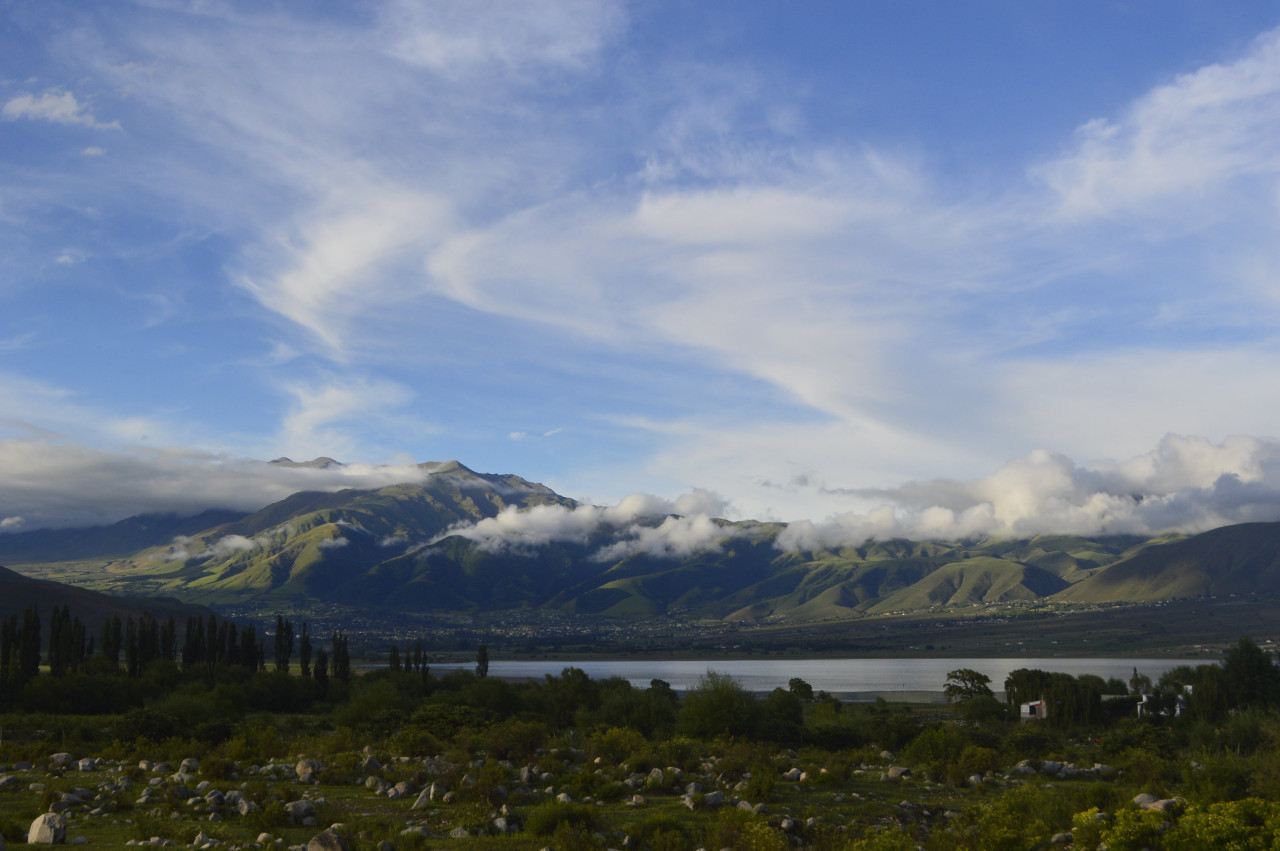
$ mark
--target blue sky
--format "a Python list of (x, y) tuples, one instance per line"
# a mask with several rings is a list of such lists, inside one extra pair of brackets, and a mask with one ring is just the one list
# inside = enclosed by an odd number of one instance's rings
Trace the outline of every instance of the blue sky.
[(1172, 501), (1210, 492), (1224, 475), (1267, 492), (1242, 514), (1174, 512), (1167, 523), (1195, 526), (1275, 514), (1280, 247), (1280, 11), (1274, 3), (686, 3), (565, 0), (295, 4), (197, 2), (14, 2), (0, 5), (0, 515), (9, 530), (205, 502), (262, 503), (296, 485), (250, 459), (337, 457), (364, 475), (378, 465), (455, 458), (480, 471), (517, 473), (575, 497), (609, 504), (630, 493), (714, 492), (725, 515), (867, 527), (885, 504), (920, 530), (1009, 530), (1022, 521), (1117, 528), (1095, 499), (1141, 492)]

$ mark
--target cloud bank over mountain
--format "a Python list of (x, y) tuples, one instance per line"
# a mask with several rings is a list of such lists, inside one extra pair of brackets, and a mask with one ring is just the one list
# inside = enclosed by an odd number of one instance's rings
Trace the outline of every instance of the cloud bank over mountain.
[[(786, 550), (859, 545), (870, 539), (904, 538), (950, 540), (985, 536), (1026, 537), (1038, 534), (1151, 534), (1201, 531), (1239, 522), (1280, 520), (1280, 440), (1236, 435), (1217, 444), (1204, 438), (1168, 435), (1152, 451), (1121, 461), (1080, 463), (1060, 454), (1040, 450), (1012, 460), (986, 476), (969, 480), (937, 479), (908, 482), (893, 488), (833, 489), (808, 480), (804, 484), (862, 502), (866, 509), (792, 522), (778, 535), (777, 546)], [(214, 507), (252, 511), (302, 490), (373, 489), (403, 482), (420, 483), (436, 473), (414, 464), (291, 466), (180, 449), (110, 452), (48, 439), (0, 440), (0, 533), (112, 522), (135, 514), (165, 512), (192, 514)], [(715, 521), (751, 519), (718, 494), (698, 489), (675, 499), (636, 493), (613, 505), (539, 506), (525, 510), (507, 508), (494, 517), (448, 530), (491, 552), (525, 551), (554, 541), (599, 546), (596, 558), (613, 561), (634, 553), (679, 557), (718, 547), (722, 538), (752, 534)], [(251, 538), (227, 537), (216, 545), (229, 552), (260, 545)]]

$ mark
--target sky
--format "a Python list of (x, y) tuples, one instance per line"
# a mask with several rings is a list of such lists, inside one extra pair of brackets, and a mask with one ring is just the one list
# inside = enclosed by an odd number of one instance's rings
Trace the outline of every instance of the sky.
[[(113, 520), (146, 510), (258, 507), (303, 487), (370, 486), (417, 475), (411, 462), (456, 459), (479, 472), (516, 473), (586, 502), (612, 506), (639, 492), (669, 506), (693, 494), (727, 518), (795, 521), (797, 542), (851, 540), (867, 536), (1193, 530), (1280, 514), (1280, 8), (1274, 2), (829, 2), (561, 0), (325, 3), (0, 1), (0, 531)], [(343, 470), (285, 470), (262, 463), (275, 457), (341, 459)]]

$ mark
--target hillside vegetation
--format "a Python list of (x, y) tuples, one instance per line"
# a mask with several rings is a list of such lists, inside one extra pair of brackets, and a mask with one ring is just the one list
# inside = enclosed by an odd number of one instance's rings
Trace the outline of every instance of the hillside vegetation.
[(422, 466), (431, 473), (423, 482), (366, 490), (298, 493), (249, 515), (212, 511), (195, 518), (135, 517), (109, 527), (0, 535), (0, 560), (21, 571), (120, 594), (170, 596), (194, 603), (221, 605), (311, 602), (410, 612), (542, 611), (633, 619), (672, 615), (742, 622), (773, 619), (808, 622), (902, 612), (962, 612), (1021, 602), (1154, 602), (1178, 598), (1273, 594), (1280, 589), (1280, 524), (1257, 523), (1226, 527), (1191, 537), (1077, 536), (1060, 535), (952, 542), (878, 541), (834, 549), (783, 550), (776, 546), (785, 524), (716, 520), (707, 528), (723, 535), (687, 552), (636, 543), (660, 535), (671, 517), (640, 516), (623, 523), (579, 523), (574, 534), (533, 533), (509, 539), (472, 535), (467, 530), (482, 520), (502, 532), (512, 512), (559, 510), (552, 520), (564, 521), (582, 506), (522, 477), (480, 474), (452, 462)]

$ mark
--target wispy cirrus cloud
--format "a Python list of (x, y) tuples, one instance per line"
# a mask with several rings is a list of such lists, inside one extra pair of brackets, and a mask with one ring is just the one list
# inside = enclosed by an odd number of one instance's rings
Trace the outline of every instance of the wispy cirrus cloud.
[(10, 98), (0, 109), (0, 117), (9, 120), (27, 120), (89, 127), (95, 129), (121, 129), (118, 121), (102, 122), (95, 118), (87, 104), (80, 102), (72, 91), (48, 90), (39, 94), (23, 93)]

